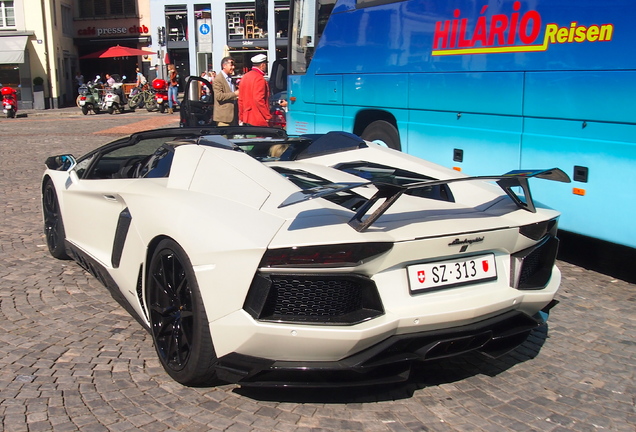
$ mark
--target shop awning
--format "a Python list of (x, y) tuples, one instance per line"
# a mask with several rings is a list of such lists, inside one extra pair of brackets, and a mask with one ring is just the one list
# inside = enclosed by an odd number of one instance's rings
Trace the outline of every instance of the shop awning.
[(28, 39), (28, 36), (0, 36), (0, 64), (19, 64), (24, 63), (26, 43)]

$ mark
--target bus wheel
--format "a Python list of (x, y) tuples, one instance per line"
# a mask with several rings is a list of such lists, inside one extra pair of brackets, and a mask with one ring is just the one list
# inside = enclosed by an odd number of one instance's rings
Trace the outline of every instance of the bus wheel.
[(389, 122), (381, 120), (377, 120), (368, 125), (361, 134), (361, 138), (396, 150), (401, 150), (399, 134), (396, 128)]

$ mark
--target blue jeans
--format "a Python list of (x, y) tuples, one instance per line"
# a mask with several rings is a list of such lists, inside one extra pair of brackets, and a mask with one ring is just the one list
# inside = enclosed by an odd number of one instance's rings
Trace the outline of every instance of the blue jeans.
[(169, 86), (168, 89), (168, 104), (169, 108), (173, 108), (173, 101), (176, 106), (178, 106), (179, 105), (177, 97), (178, 93), (178, 86)]

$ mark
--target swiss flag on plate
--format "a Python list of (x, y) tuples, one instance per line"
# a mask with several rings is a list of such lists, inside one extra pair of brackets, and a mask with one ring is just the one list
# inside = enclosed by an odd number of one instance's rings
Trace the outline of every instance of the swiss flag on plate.
[(418, 280), (420, 283), (424, 283), (426, 279), (425, 272), (424, 270), (419, 270), (417, 273)]

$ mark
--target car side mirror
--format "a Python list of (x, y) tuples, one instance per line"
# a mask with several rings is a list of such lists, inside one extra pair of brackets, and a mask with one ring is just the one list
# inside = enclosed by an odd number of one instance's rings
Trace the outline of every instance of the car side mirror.
[(52, 156), (46, 159), (45, 164), (48, 168), (52, 170), (63, 171), (69, 171), (75, 167), (77, 163), (74, 157), (69, 154), (64, 155)]

